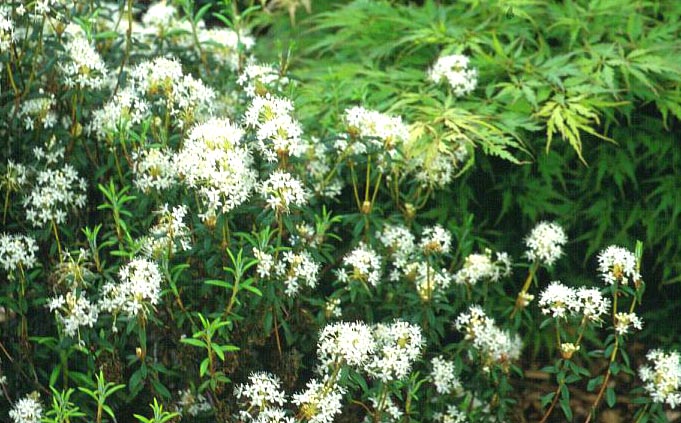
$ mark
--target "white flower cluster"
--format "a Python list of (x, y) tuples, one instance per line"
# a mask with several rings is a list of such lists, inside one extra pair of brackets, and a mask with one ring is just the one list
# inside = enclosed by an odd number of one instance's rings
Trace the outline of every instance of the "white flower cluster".
[(438, 224), (438, 225), (427, 227), (423, 231), (419, 246), (425, 255), (438, 254), (448, 254), (451, 248), (452, 238), (451, 233)]
[(0, 54), (1, 54), (9, 50), (10, 46), (16, 41), (16, 36), (14, 27), (14, 23), (11, 18), (12, 9), (10, 7), (2, 6), (0, 9)]
[(434, 421), (441, 423), (465, 423), (468, 421), (465, 413), (457, 408), (455, 405), (448, 405), (446, 413), (440, 413), (438, 412), (433, 414)]
[(338, 280), (343, 283), (348, 283), (352, 281), (356, 281), (376, 287), (381, 282), (382, 268), (381, 257), (369, 246), (362, 242), (343, 258), (343, 262), (344, 268), (337, 271)]
[(446, 80), (450, 86), (455, 96), (459, 97), (468, 94), (474, 90), (477, 85), (477, 69), (469, 67), (470, 59), (466, 55), (454, 54), (439, 57), (429, 72), (429, 78), (436, 83)]
[(317, 354), (322, 367), (327, 368), (337, 365), (347, 365), (356, 368), (363, 368), (370, 359), (370, 357), (376, 350), (376, 345), (374, 341), (371, 329), (365, 324), (361, 322), (339, 322), (326, 325), (321, 331), (319, 337)]
[(407, 125), (403, 123), (402, 118), (388, 115), (372, 110), (366, 109), (360, 106), (356, 106), (345, 110), (345, 121), (348, 127), (349, 134), (361, 138), (362, 142), (354, 143), (352, 153), (360, 155), (365, 154), (374, 150), (383, 151), (387, 151), (391, 158), (395, 158), (399, 149), (409, 138), (409, 129)]
[(408, 154), (407, 168), (423, 188), (443, 188), (452, 181), (457, 173), (469, 157), (469, 153), (466, 140), (461, 140), (454, 145), (456, 146), (449, 146), (438, 142), (437, 148), (424, 149), (419, 147), (414, 141), (409, 146), (413, 148), (408, 148), (411, 154)]
[(304, 251), (297, 253), (290, 251), (286, 251), (274, 267), (275, 269), (275, 275), (283, 280), (286, 287), (285, 292), (288, 296), (293, 296), (297, 294), (302, 286), (306, 286), (310, 288), (315, 288), (317, 284), (320, 267), (308, 252)]
[(555, 262), (563, 253), (563, 247), (567, 242), (567, 237), (562, 227), (556, 223), (550, 222), (539, 222), (532, 230), (525, 240), (527, 248), (525, 255), (531, 261), (550, 266), (552, 266)]
[[(380, 423), (400, 423), (404, 413), (399, 408), (390, 395), (385, 395), (382, 400), (374, 396), (368, 397), (375, 411), (376, 412), (381, 411), (380, 419), (381, 417)], [(370, 414), (366, 415), (363, 423), (374, 423), (375, 421)]]
[(22, 119), (26, 130), (32, 130), (36, 127), (44, 129), (54, 127), (57, 122), (57, 113), (53, 110), (56, 105), (56, 100), (54, 94), (50, 94), (49, 96), (43, 96), (26, 100), (22, 104), (17, 114), (17, 118)]
[(178, 177), (176, 169), (172, 161), (172, 155), (166, 148), (151, 148), (138, 150), (132, 153), (134, 183), (137, 188), (143, 192), (148, 193), (153, 190), (160, 191), (168, 189), (175, 185)]
[(174, 158), (173, 163), (176, 170), (185, 184), (189, 187), (196, 190), (201, 198), (206, 204), (207, 211), (203, 214), (203, 218), (215, 216), (218, 211), (225, 213), (233, 209), (246, 201), (256, 185), (256, 174), (253, 168), (253, 160), (249, 150), (243, 141), (243, 130), (235, 124), (225, 118), (211, 119), (192, 128), (188, 135), (183, 147)]
[(324, 309), (325, 315), (327, 319), (336, 318), (340, 318), (342, 314), (341, 303), (340, 298), (330, 298), (326, 301)]
[(484, 371), (488, 372), (492, 365), (499, 365), (504, 369), (508, 369), (511, 361), (516, 360), (520, 357), (522, 346), (522, 341), (520, 337), (499, 329), (493, 319), (487, 316), (480, 306), (474, 305), (469, 307), (468, 311), (460, 314), (455, 321), (455, 328), (459, 331), (465, 334), (465, 339), (472, 342), (473, 347), (478, 350), (481, 356)]
[(475, 253), (470, 255), (465, 258), (463, 267), (454, 276), (454, 281), (458, 284), (463, 284), (474, 285), (480, 282), (485, 281), (497, 282), (503, 277), (509, 276), (511, 272), (511, 262), (507, 253), (503, 252), (495, 252), (496, 260), (492, 259), (492, 251), (486, 248), (483, 254)]
[(320, 196), (332, 199), (339, 196), (343, 187), (344, 183), (341, 177), (337, 173), (328, 180), (326, 176), (330, 175), (335, 157), (331, 148), (321, 142), (316, 137), (312, 137), (309, 141), (303, 140), (305, 147), (306, 168), (310, 182), (316, 194)]
[(278, 69), (271, 65), (249, 62), (237, 80), (237, 84), (243, 87), (245, 93), (250, 97), (254, 97), (259, 96), (263, 97), (270, 93), (286, 86), (289, 82), (288, 78), (281, 75)]
[(89, 134), (95, 134), (98, 139), (105, 140), (109, 134), (114, 134), (120, 132), (125, 133), (131, 129), (133, 125), (139, 124), (145, 119), (150, 116), (151, 105), (145, 98), (132, 87), (127, 87), (115, 93), (115, 96), (105, 103), (102, 108), (94, 111), (90, 121), (86, 126), (86, 132)]
[(5, 168), (5, 173), (0, 175), (0, 189), (4, 190), (8, 193), (21, 191), (29, 182), (29, 171), (27, 167), (19, 163), (15, 163), (9, 159)]
[(43, 417), (43, 407), (39, 400), (38, 394), (34, 392), (17, 401), (9, 412), (9, 417), (12, 419), (13, 423), (40, 423)]
[(85, 179), (80, 177), (75, 169), (69, 164), (64, 164), (63, 169), (46, 169), (37, 173), (34, 187), (29, 195), (25, 197), (23, 203), (26, 210), (27, 220), (35, 227), (41, 227), (53, 221), (58, 225), (66, 222), (68, 208), (81, 208), (85, 206), (86, 200), (85, 192), (87, 187)]
[(159, 303), (161, 291), (162, 276), (157, 264), (144, 258), (136, 258), (121, 268), (119, 272), (120, 284), (113, 281), (106, 282), (102, 288), (102, 296), (99, 303), (100, 310), (107, 311), (116, 315), (122, 313), (130, 317), (145, 316), (149, 314), (149, 308)]
[(421, 330), (418, 326), (403, 321), (397, 320), (389, 324), (378, 324), (374, 326), (373, 333), (376, 349), (365, 367), (366, 372), (371, 376), (386, 382), (405, 379), (411, 370), (411, 366), (420, 355), (425, 344)]
[(249, 383), (245, 384), (240, 384), (235, 387), (234, 394), (238, 400), (242, 402), (245, 409), (240, 410), (239, 415), (242, 420), (246, 422), (254, 422), (263, 423), (270, 422), (293, 423), (295, 419), (285, 416), (286, 412), (281, 408), (286, 401), (286, 397), (281, 387), (281, 383), (280, 379), (271, 373), (263, 372), (254, 372), (249, 375)]
[(618, 312), (615, 316), (615, 328), (616, 332), (620, 335), (624, 335), (629, 333), (632, 329), (642, 330), (643, 320), (634, 313)]
[(238, 32), (228, 28), (215, 28), (198, 30), (198, 38), (206, 54), (210, 54), (219, 64), (233, 70), (238, 70), (240, 63), (239, 50), (240, 46), (245, 51), (251, 50), (255, 44), (255, 39), (251, 36), (243, 32)]
[(65, 57), (57, 63), (63, 74), (65, 85), (70, 88), (76, 88), (84, 90), (95, 90), (101, 88), (105, 82), (105, 77), (108, 73), (106, 66), (101, 57), (91, 42), (86, 38), (85, 34), (79, 32), (68, 38), (64, 46), (65, 52)]
[(304, 391), (293, 395), (292, 402), (299, 406), (299, 413), (307, 423), (333, 423), (336, 415), (341, 412), (342, 403), (341, 401), (347, 390), (336, 383), (323, 383), (317, 379), (313, 379), (308, 382)]
[(394, 262), (396, 269), (404, 268), (412, 255), (415, 251), (415, 237), (403, 224), (388, 224), (384, 226), (382, 231), (376, 234), (376, 238), (380, 241), (387, 250), (389, 255)]
[(571, 315), (577, 315), (586, 317), (590, 322), (601, 322), (601, 317), (608, 312), (610, 305), (610, 300), (604, 297), (598, 289), (582, 287), (576, 289), (565, 285), (558, 281), (553, 281), (541, 292), (538, 304), (541, 308), (543, 314), (549, 314), (555, 318), (566, 318)]
[(604, 282), (611, 285), (616, 283), (626, 285), (632, 282), (640, 281), (641, 276), (637, 269), (636, 257), (633, 253), (621, 247), (612, 245), (608, 247), (599, 254), (598, 259), (598, 269)]
[(275, 170), (268, 178), (259, 185), (259, 190), (261, 195), (266, 202), (268, 207), (272, 209), (278, 214), (284, 213), (289, 214), (291, 206), (301, 207), (308, 203), (308, 194), (302, 182), (289, 173), (279, 170)]
[(244, 115), (245, 126), (255, 129), (258, 149), (266, 160), (270, 162), (276, 162), (278, 158), (299, 157), (305, 152), (306, 145), (301, 140), (302, 128), (299, 122), (293, 118), (293, 103), (288, 99), (272, 96), (268, 94), (264, 96), (255, 96)]
[(434, 294), (440, 294), (450, 286), (453, 276), (445, 269), (439, 269), (435, 268), (425, 261), (420, 261), (416, 260), (406, 265), (403, 270), (405, 276), (407, 280), (413, 281), (420, 296), (425, 301), (430, 300)]
[[(183, 73), (180, 62), (173, 58), (160, 57), (155, 59), (143, 62), (138, 65), (130, 71), (129, 87), (138, 98), (148, 98), (152, 104), (165, 108), (175, 120), (179, 127), (183, 128), (200, 117), (211, 115), (213, 108), (213, 102), (216, 96), (215, 92), (201, 81), (188, 74)], [(120, 118), (109, 124), (114, 127), (121, 120)], [(135, 104), (143, 104), (141, 101)]]
[(160, 209), (154, 212), (158, 217), (157, 223), (150, 229), (148, 234), (141, 239), (141, 252), (146, 257), (154, 259), (158, 259), (167, 256), (171, 256), (179, 251), (186, 251), (191, 248), (190, 231), (184, 222), (188, 209), (186, 205), (174, 206), (171, 211), (166, 203)]
[(652, 367), (648, 364), (642, 365), (639, 369), (639, 376), (644, 383), (644, 388), (655, 403), (666, 403), (673, 409), (681, 403), (681, 357), (677, 351), (666, 353), (659, 349), (655, 349), (648, 352), (646, 356)]
[(49, 310), (54, 313), (58, 320), (63, 326), (65, 336), (73, 337), (77, 335), (81, 327), (88, 327), (92, 328), (97, 321), (99, 314), (99, 309), (97, 304), (90, 302), (83, 292), (79, 292), (74, 290), (64, 295), (59, 295), (51, 299), (48, 305)]
[(456, 392), (462, 389), (462, 385), (455, 372), (455, 367), (453, 362), (445, 359), (441, 356), (431, 359), (432, 367), (431, 378), (436, 388), (437, 393), (442, 394), (448, 394), (452, 392)]
[(24, 272), (36, 266), (36, 255), (38, 248), (36, 241), (31, 237), (23, 235), (15, 235), (3, 233), (0, 237), (0, 265), (6, 272), (11, 274), (19, 268)]
[(177, 391), (180, 398), (176, 406), (177, 412), (181, 415), (187, 415), (194, 417), (202, 413), (210, 411), (213, 408), (204, 395), (200, 394), (193, 394), (190, 388), (182, 391)]

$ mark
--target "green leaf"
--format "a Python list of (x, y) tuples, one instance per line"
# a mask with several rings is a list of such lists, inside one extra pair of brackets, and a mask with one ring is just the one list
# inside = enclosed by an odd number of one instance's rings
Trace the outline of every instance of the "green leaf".
[(616, 401), (616, 395), (615, 391), (613, 387), (607, 387), (606, 389), (605, 396), (607, 405), (611, 408), (615, 405)]

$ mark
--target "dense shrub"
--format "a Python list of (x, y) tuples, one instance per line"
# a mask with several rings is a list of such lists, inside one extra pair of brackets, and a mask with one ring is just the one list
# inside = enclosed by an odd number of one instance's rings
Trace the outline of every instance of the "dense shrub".
[[(480, 421), (593, 421), (604, 407), (617, 407), (627, 421), (666, 421), (665, 410), (681, 403), (681, 367), (672, 320), (679, 305), (658, 292), (675, 288), (679, 267), (676, 219), (681, 210), (674, 174), (679, 158), (673, 135), (679, 116), (679, 6), (671, 2), (578, 1), (574, 2), (478, 1), (413, 3), (393, 1), (313, 2), (302, 0), (153, 3), (38, 0), (0, 4), (1, 108), (3, 228), (0, 241), (0, 375), (2, 415), (14, 422), (142, 421), (295, 422)], [(586, 405), (573, 400), (584, 391), (593, 393)]]

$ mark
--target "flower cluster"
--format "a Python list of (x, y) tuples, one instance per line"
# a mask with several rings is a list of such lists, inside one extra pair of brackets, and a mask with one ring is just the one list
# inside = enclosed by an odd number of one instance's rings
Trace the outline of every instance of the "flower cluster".
[(326, 325), (321, 331), (319, 337), (317, 353), (320, 363), (323, 368), (328, 368), (337, 365), (343, 364), (357, 368), (363, 368), (370, 359), (371, 355), (376, 351), (376, 347), (371, 330), (366, 324), (359, 322), (340, 322)]
[(39, 400), (38, 394), (34, 392), (17, 401), (9, 412), (9, 417), (12, 419), (13, 423), (40, 423), (43, 417), (43, 407)]
[(396, 380), (402, 380), (408, 376), (412, 365), (420, 355), (425, 344), (421, 330), (418, 326), (403, 321), (397, 320), (389, 324), (376, 324), (373, 329), (373, 337), (375, 341), (375, 350), (365, 367), (369, 375), (385, 382)]
[(483, 370), (489, 372), (492, 365), (500, 365), (502, 369), (507, 371), (510, 367), (511, 361), (519, 359), (522, 348), (522, 341), (519, 336), (511, 334), (498, 328), (493, 319), (487, 316), (480, 306), (474, 305), (469, 307), (468, 311), (461, 313), (457, 318), (455, 322), (455, 328), (464, 334), (466, 340), (471, 341), (473, 346), (481, 355)]
[(36, 128), (46, 129), (55, 127), (57, 120), (57, 114), (54, 109), (56, 105), (56, 100), (53, 93), (48, 96), (43, 96), (26, 100), (22, 102), (21, 106), (17, 114), (17, 118), (22, 119), (26, 130), (32, 130)]
[(173, 159), (173, 163), (184, 184), (196, 191), (204, 202), (207, 210), (201, 215), (204, 219), (215, 216), (218, 211), (226, 213), (246, 201), (256, 185), (256, 174), (253, 168), (253, 160), (249, 150), (243, 142), (243, 130), (235, 124), (225, 118), (211, 119), (192, 128), (189, 133), (183, 147)]
[(334, 422), (334, 417), (341, 411), (342, 403), (342, 399), (346, 392), (345, 388), (336, 383), (323, 383), (317, 379), (312, 379), (306, 384), (306, 389), (299, 393), (293, 395), (292, 402), (300, 407), (299, 413), (308, 423), (330, 423)]
[(23, 235), (13, 235), (3, 233), (0, 237), (0, 266), (7, 272), (11, 274), (18, 269), (25, 271), (35, 267), (36, 263), (36, 254), (38, 250), (38, 246), (33, 238)]
[(141, 191), (147, 193), (153, 190), (159, 191), (169, 189), (177, 183), (178, 176), (176, 168), (173, 163), (171, 154), (166, 148), (150, 148), (148, 149), (143, 149), (133, 152), (132, 159), (133, 163), (134, 185)]
[(434, 226), (426, 227), (423, 232), (419, 245), (423, 253), (427, 256), (433, 254), (448, 254), (451, 248), (452, 237), (451, 233), (438, 224)]
[(16, 41), (16, 36), (14, 27), (14, 23), (11, 18), (11, 8), (3, 6), (4, 7), (0, 7), (0, 54), (5, 52), (5, 51), (9, 50), (10, 46)]
[(160, 209), (154, 212), (158, 217), (156, 224), (150, 228), (149, 233), (141, 239), (141, 252), (146, 257), (156, 259), (162, 258), (167, 256), (170, 257), (179, 251), (186, 251), (191, 248), (190, 239), (190, 231), (184, 222), (185, 218), (188, 213), (188, 208), (184, 205), (173, 207), (171, 211), (166, 203)]
[(470, 93), (474, 90), (477, 85), (477, 69), (469, 67), (470, 58), (464, 55), (456, 54), (439, 57), (429, 72), (429, 78), (437, 84), (446, 79), (456, 97), (460, 97)]
[(162, 278), (160, 270), (155, 263), (144, 258), (136, 258), (121, 268), (119, 273), (120, 283), (109, 281), (102, 287), (102, 297), (99, 303), (100, 310), (107, 311), (116, 315), (122, 313), (130, 317), (146, 317), (149, 313), (149, 309), (158, 303), (160, 299)]
[(57, 319), (63, 326), (63, 331), (66, 336), (73, 337), (78, 333), (81, 327), (93, 327), (97, 321), (99, 314), (99, 309), (96, 303), (93, 303), (82, 293), (75, 290), (63, 295), (59, 295), (51, 299), (48, 305), (49, 310), (55, 313)]
[(436, 391), (440, 394), (447, 394), (461, 390), (462, 386), (460, 381), (455, 372), (455, 367), (453, 362), (445, 359), (441, 356), (431, 359), (432, 367), (431, 378), (436, 388)]
[(543, 314), (549, 314), (554, 318), (565, 318), (571, 315), (579, 315), (585, 317), (588, 321), (595, 322), (600, 322), (603, 315), (607, 313), (610, 307), (610, 300), (604, 297), (598, 289), (582, 287), (576, 289), (565, 285), (558, 281), (552, 281), (540, 294), (539, 304)]
[[(397, 157), (398, 151), (409, 138), (409, 129), (407, 125), (403, 123), (402, 118), (388, 115), (372, 110), (366, 109), (360, 106), (356, 106), (345, 110), (345, 121), (348, 128), (348, 132), (351, 137), (360, 137), (359, 142), (352, 143), (352, 154), (361, 155), (377, 151), (388, 154), (392, 158)], [(350, 146), (345, 142), (338, 144), (339, 149), (344, 149)]]
[(308, 252), (304, 251), (297, 253), (290, 251), (286, 251), (278, 262), (274, 266), (276, 276), (284, 281), (285, 287), (285, 293), (290, 296), (296, 295), (299, 291), (301, 286), (306, 286), (313, 289), (317, 284), (320, 267)]
[(492, 257), (492, 251), (486, 248), (483, 254), (478, 253), (467, 256), (462, 267), (454, 276), (454, 281), (459, 284), (463, 284), (474, 285), (482, 281), (498, 282), (500, 278), (509, 276), (511, 272), (511, 263), (510, 258), (507, 253), (501, 252), (496, 252), (496, 261)]
[(527, 248), (525, 255), (531, 261), (549, 266), (552, 266), (555, 262), (563, 253), (563, 247), (567, 242), (567, 237), (562, 227), (555, 223), (551, 222), (539, 222), (532, 230), (525, 240)]
[(632, 329), (642, 330), (643, 320), (634, 313), (617, 312), (615, 316), (615, 328), (616, 332), (620, 335), (624, 335), (629, 333)]
[(85, 192), (87, 187), (85, 179), (80, 177), (75, 169), (69, 164), (64, 164), (61, 169), (47, 169), (37, 172), (35, 184), (31, 192), (25, 197), (23, 202), (26, 209), (26, 219), (35, 227), (41, 227), (53, 222), (57, 225), (65, 223), (70, 208), (81, 208), (85, 206), (86, 200)]
[(455, 405), (448, 405), (446, 413), (435, 413), (433, 417), (434, 421), (441, 423), (465, 423), (468, 421), (465, 413), (457, 408)]
[(193, 417), (195, 417), (201, 413), (210, 411), (213, 408), (204, 395), (200, 394), (193, 394), (190, 389), (177, 392), (180, 398), (176, 406), (177, 412), (181, 415), (187, 415)]
[(299, 122), (293, 118), (293, 104), (289, 99), (275, 97), (268, 94), (264, 96), (255, 96), (244, 115), (244, 122), (247, 127), (255, 129), (258, 148), (265, 159), (270, 162), (276, 162), (278, 158), (299, 157), (305, 152), (305, 145), (302, 141), (302, 128)]
[(621, 247), (615, 246), (609, 246), (598, 255), (598, 269), (604, 282), (611, 285), (616, 283), (626, 285), (630, 282), (640, 282), (641, 276), (637, 269), (637, 261), (635, 255), (629, 251)]
[[(293, 423), (293, 418), (289, 417), (285, 417), (285, 411), (281, 408), (284, 404), (286, 400), (285, 395), (281, 388), (281, 383), (280, 379), (271, 373), (263, 372), (254, 372), (249, 375), (248, 384), (240, 384), (235, 387), (234, 394), (238, 400), (242, 402), (245, 409), (240, 410), (239, 414), (241, 419), (247, 422), (288, 422)], [(276, 419), (271, 418), (276, 416), (280, 417)]]
[(343, 264), (345, 268), (338, 270), (337, 275), (339, 281), (345, 283), (356, 281), (376, 287), (380, 283), (382, 274), (382, 268), (381, 257), (371, 247), (364, 243), (360, 243), (359, 245), (343, 258)]
[(104, 84), (108, 71), (100, 55), (92, 44), (82, 32), (78, 32), (68, 39), (64, 46), (65, 52), (65, 58), (57, 63), (63, 74), (65, 85), (70, 88), (87, 89), (95, 90), (101, 88)]
[(262, 182), (259, 187), (260, 193), (269, 208), (273, 209), (278, 214), (289, 213), (291, 206), (302, 207), (308, 202), (308, 194), (302, 182), (289, 173), (280, 170), (276, 170), (270, 175), (268, 179)]
[(681, 358), (678, 352), (674, 351), (669, 353), (666, 353), (659, 349), (655, 349), (648, 352), (646, 356), (648, 360), (652, 365), (647, 364), (643, 365), (639, 368), (639, 376), (644, 384), (644, 388), (655, 403), (665, 403), (674, 408), (681, 403)]
[(289, 82), (288, 78), (280, 74), (279, 70), (272, 65), (260, 64), (252, 61), (247, 64), (237, 80), (237, 84), (243, 87), (245, 94), (251, 97), (259, 96), (263, 97), (286, 86)]

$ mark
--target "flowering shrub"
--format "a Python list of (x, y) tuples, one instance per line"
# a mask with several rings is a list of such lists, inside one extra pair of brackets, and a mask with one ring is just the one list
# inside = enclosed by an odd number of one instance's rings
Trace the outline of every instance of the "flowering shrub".
[[(329, 82), (311, 58), (339, 44), (339, 55), (348, 58), (356, 40), (391, 26), (419, 25), (459, 9), (429, 1), (419, 6), (360, 0), (314, 16), (308, 23), (315, 31), (338, 30), (313, 44), (302, 36), (300, 55), (272, 53), (274, 33), (291, 25), (277, 10), (287, 8), (292, 23), (301, 6), (310, 11), (311, 1), (229, 1), (200, 4), (185, 0), (138, 5), (131, 1), (9, 1), (0, 6), (0, 109), (3, 113), (0, 188), (3, 201), (0, 245), (0, 414), (14, 423), (134, 421), (145, 422), (494, 422), (582, 418), (592, 422), (603, 408), (633, 404), (626, 411), (633, 422), (665, 421), (665, 410), (681, 403), (680, 356), (666, 344), (633, 358), (634, 340), (646, 326), (640, 310), (646, 289), (643, 243), (632, 237), (623, 247), (610, 245), (602, 233), (596, 263), (570, 244), (581, 235), (554, 220), (518, 225), (519, 238), (494, 235), (489, 221), (459, 212), (456, 194), (481, 188), (468, 178), (478, 165), (514, 169), (534, 159), (526, 135), (543, 128), (547, 147), (558, 133), (583, 162), (582, 136), (608, 138), (600, 120), (628, 114), (651, 90), (667, 97), (656, 105), (664, 115), (679, 115), (678, 88), (681, 72), (658, 55), (658, 62), (639, 63), (648, 49), (609, 53), (623, 47), (621, 39), (594, 38), (588, 54), (600, 56), (592, 67), (580, 49), (576, 63), (545, 51), (551, 43), (532, 16), (555, 15), (554, 6), (491, 8), (476, 42), (445, 26), (406, 31), (391, 45), (394, 29), (367, 54), (378, 70), (349, 66), (345, 79), (329, 70), (334, 89), (319, 89)], [(545, 381), (535, 411), (522, 407), (524, 376), (539, 367)], [(511, 30), (500, 20), (504, 43), (485, 25), (504, 18), (518, 21), (528, 33), (510, 41)], [(582, 390), (594, 392), (586, 410), (577, 416), (572, 393)], [(650, 13), (631, 18), (632, 37), (644, 30), (640, 21)], [(580, 278), (561, 261), (584, 261)], [(483, 13), (474, 7), (470, 13), (472, 29)], [(374, 25), (360, 26), (367, 15), (377, 17)], [(500, 63), (509, 68), (510, 77), (499, 72)], [(601, 79), (590, 81), (595, 66)], [(406, 59), (404, 71), (392, 66)], [(524, 48), (540, 53), (524, 57)]]

